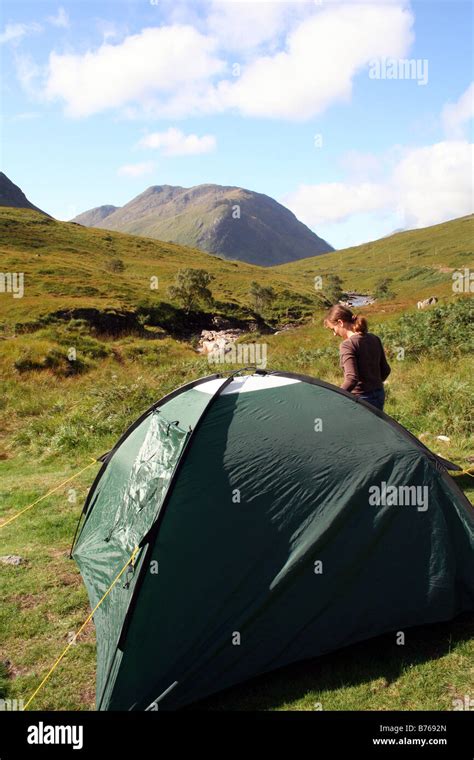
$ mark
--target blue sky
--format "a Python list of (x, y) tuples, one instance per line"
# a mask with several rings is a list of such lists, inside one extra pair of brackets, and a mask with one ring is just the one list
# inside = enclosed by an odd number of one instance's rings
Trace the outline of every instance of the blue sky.
[(207, 182), (242, 186), (269, 195), (286, 204), (304, 222), (338, 248), (380, 237), (398, 228), (426, 226), (472, 212), (472, 33), (471, 2), (408, 2), (401, 0), (359, 2), (193, 2), (136, 0), (48, 2), (4, 2), (0, 36), (3, 63), (2, 100), (2, 169), (39, 207), (64, 220), (84, 210), (107, 203), (122, 205), (152, 184), (192, 185)]

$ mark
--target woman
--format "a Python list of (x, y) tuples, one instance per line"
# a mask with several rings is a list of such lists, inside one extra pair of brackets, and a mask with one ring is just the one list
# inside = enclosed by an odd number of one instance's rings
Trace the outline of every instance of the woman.
[(324, 322), (325, 326), (332, 330), (335, 334), (343, 339), (340, 345), (340, 364), (344, 372), (344, 382), (341, 387), (345, 390), (370, 403), (378, 409), (383, 410), (385, 395), (383, 383), (389, 375), (391, 370), (386, 358), (380, 338), (368, 332), (367, 320), (360, 315), (355, 316), (350, 309), (338, 304), (331, 307)]

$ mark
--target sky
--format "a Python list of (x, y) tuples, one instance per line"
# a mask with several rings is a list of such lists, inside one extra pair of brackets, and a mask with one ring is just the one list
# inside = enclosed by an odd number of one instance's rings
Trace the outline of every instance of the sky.
[(69, 219), (85, 210), (104, 204), (123, 205), (151, 185), (167, 184), (188, 187), (203, 183), (234, 185), (269, 195), (290, 208), (298, 218), (338, 249), (382, 237), (398, 229), (424, 227), (473, 212), (472, 145), (473, 85), (473, 3), (453, 0), (409, 2), (405, 0), (278, 2), (266, 1), (96, 0), (47, 1), (4, 0), (0, 28), (2, 67), (1, 101), (2, 169), (36, 205), (59, 219)]

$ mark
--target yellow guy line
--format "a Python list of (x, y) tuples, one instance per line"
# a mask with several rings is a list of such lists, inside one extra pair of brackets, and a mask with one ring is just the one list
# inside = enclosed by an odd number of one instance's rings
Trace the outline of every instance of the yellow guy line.
[(33, 507), (41, 501), (45, 499), (54, 493), (88, 469), (98, 462), (94, 458), (90, 464), (85, 467), (75, 474), (54, 488), (44, 495), (35, 500), (35, 501), (21, 510), (15, 515), (4, 522), (0, 524), (0, 529), (4, 527), (9, 524), (15, 520), (21, 515)]
[(55, 662), (45, 677), (25, 704), (24, 710), (26, 710), (34, 698), (42, 688), (66, 654), (72, 645), (75, 644), (76, 640), (81, 633), (92, 618), (95, 613), (122, 575), (131, 563), (132, 565), (139, 550), (138, 545), (133, 551), (130, 557), (125, 564), (102, 597), (74, 636), (68, 644), (62, 653)]
[(463, 475), (467, 475), (474, 478), (474, 475), (472, 471), (474, 470), (474, 467), (470, 467), (458, 473), (459, 476)]

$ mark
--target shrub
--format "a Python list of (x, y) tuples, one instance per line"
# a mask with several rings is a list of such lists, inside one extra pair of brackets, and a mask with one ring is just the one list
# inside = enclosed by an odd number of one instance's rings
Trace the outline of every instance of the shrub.
[(425, 311), (406, 313), (393, 323), (380, 325), (374, 330), (381, 338), (389, 351), (403, 346), (406, 358), (413, 358), (422, 354), (434, 355), (438, 354), (450, 357), (459, 354), (466, 354), (474, 351), (474, 343), (472, 335), (473, 309), (469, 299), (462, 299)]
[(390, 285), (393, 279), (387, 278), (383, 278), (376, 283), (374, 291), (374, 297), (379, 300), (386, 299), (390, 299), (395, 297), (395, 293), (390, 290)]
[(120, 273), (125, 270), (125, 266), (122, 260), (117, 258), (113, 258), (106, 262), (106, 269), (111, 272), (116, 273)]
[(258, 282), (252, 280), (248, 293), (251, 306), (256, 313), (261, 314), (269, 305), (275, 297), (275, 293), (272, 287), (261, 286)]
[(342, 299), (345, 294), (343, 290), (341, 278), (335, 274), (328, 274), (323, 277), (325, 285), (324, 289), (324, 293), (326, 297), (331, 304), (336, 304)]

